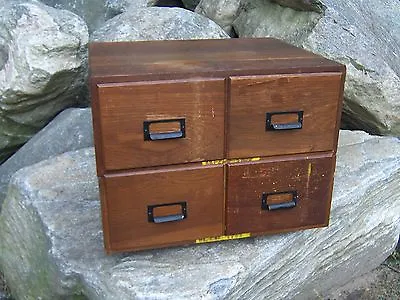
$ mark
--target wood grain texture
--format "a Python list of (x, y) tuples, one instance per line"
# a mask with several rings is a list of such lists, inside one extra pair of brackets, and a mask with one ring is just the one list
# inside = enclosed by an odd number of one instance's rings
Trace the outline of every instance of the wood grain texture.
[[(102, 138), (101, 145), (97, 144), (96, 150), (101, 147), (102, 160), (97, 162), (104, 165), (104, 170), (116, 170), (192, 162), (204, 160), (221, 159), (224, 155), (224, 137), (225, 83), (223, 79), (199, 80), (194, 79), (185, 81), (164, 81), (110, 84), (101, 84), (98, 88), (98, 105), (99, 113), (94, 115), (100, 129)], [(149, 141), (144, 140), (144, 121), (169, 120), (178, 118), (185, 119), (185, 138)], [(159, 125), (150, 125), (150, 130), (156, 132), (160, 130), (165, 131), (176, 131), (177, 122), (163, 124), (164, 129), (162, 130)]]
[[(108, 208), (103, 213), (103, 224), (108, 225), (108, 230), (104, 231), (105, 237), (105, 245), (108, 252), (154, 248), (178, 243), (183, 244), (191, 242), (199, 238), (222, 235), (224, 230), (224, 169), (222, 165), (199, 167), (196, 163), (196, 166), (191, 165), (179, 168), (169, 167), (147, 171), (127, 172), (116, 175), (107, 175), (101, 182), (100, 189), (104, 198), (102, 205)], [(148, 222), (147, 210), (148, 206), (169, 203), (182, 202), (187, 202), (187, 218), (179, 221), (156, 224)], [(169, 210), (159, 210), (156, 214), (165, 214)]]
[[(99, 177), (104, 240), (107, 253), (173, 246), (194, 243), (196, 239), (248, 232), (257, 235), (326, 226), (329, 218), (335, 158), (342, 106), (345, 66), (273, 38), (248, 39), (93, 43), (89, 45), (90, 79), (97, 168)], [(185, 220), (156, 224), (148, 221), (147, 209), (149, 205), (183, 202), (187, 203), (188, 216)], [(302, 129), (266, 132), (266, 112), (303, 111)], [(297, 191), (298, 201), (296, 207), (271, 211), (261, 209), (262, 193), (288, 192)], [(176, 120), (174, 122), (150, 123), (149, 130), (152, 134), (180, 132), (181, 120), (185, 120), (185, 134), (183, 138), (149, 141), (144, 136), (144, 121)], [(182, 205), (154, 207), (154, 217), (159, 218), (180, 214)], [(291, 202), (292, 193), (268, 195), (268, 206)], [(273, 115), (272, 122), (276, 124), (296, 123), (297, 113), (284, 115)], [(261, 161), (244, 162), (239, 159), (262, 156)], [(219, 160), (204, 166), (198, 162)]]
[[(226, 234), (234, 234), (242, 232), (271, 233), (315, 226), (327, 226), (329, 219), (329, 212), (333, 181), (333, 173), (334, 153), (330, 153), (277, 157), (260, 161), (255, 163), (228, 164), (227, 179)], [(293, 192), (296, 191), (298, 197), (296, 206), (291, 208), (272, 210), (262, 210), (261, 205), (262, 193)]]
[(174, 79), (200, 76), (205, 77), (223, 77), (237, 75), (285, 73), (318, 72), (325, 71), (329, 72), (342, 71), (344, 66), (302, 49), (297, 48), (286, 43), (272, 38), (254, 38), (250, 39), (242, 38), (236, 39), (173, 41), (153, 41), (106, 43), (108, 42), (94, 43), (89, 44), (89, 57), (91, 78), (98, 82), (116, 82), (121, 81)]
[[(342, 81), (341, 73), (312, 73), (308, 74), (297, 74), (237, 77), (231, 77), (227, 141), (227, 158), (280, 155), (322, 151), (333, 151), (335, 147), (334, 139), (337, 135), (337, 118), (340, 95), (340, 89)], [(303, 123), (301, 129), (271, 131), (266, 129), (266, 112), (290, 112), (292, 111), (303, 111)]]
[(337, 117), (335, 129), (335, 133), (333, 137), (333, 143), (335, 152), (336, 152), (338, 145), (339, 133), (341, 126), (341, 120), (343, 107), (344, 99), (344, 90), (346, 75), (346, 68), (344, 65), (344, 69), (341, 76), (341, 83), (339, 89), (339, 98), (337, 110)]

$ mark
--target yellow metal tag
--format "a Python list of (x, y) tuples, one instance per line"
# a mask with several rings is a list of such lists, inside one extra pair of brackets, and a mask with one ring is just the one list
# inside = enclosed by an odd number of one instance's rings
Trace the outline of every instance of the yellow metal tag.
[(196, 242), (196, 244), (204, 243), (208, 243), (213, 242), (230, 240), (246, 238), (250, 237), (252, 235), (249, 233), (240, 233), (242, 234), (229, 235), (225, 235), (217, 237), (209, 237), (201, 239), (197, 239)]

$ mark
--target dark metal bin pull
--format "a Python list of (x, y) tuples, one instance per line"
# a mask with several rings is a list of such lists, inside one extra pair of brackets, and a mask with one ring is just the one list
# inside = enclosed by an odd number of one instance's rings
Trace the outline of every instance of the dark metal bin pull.
[[(180, 118), (176, 119), (157, 120), (149, 121), (144, 121), (143, 124), (144, 140), (147, 141), (164, 140), (181, 138), (185, 138), (185, 119), (183, 118)], [(150, 132), (150, 126), (151, 124), (160, 123), (172, 123), (174, 122), (179, 123), (180, 127), (181, 128), (177, 131), (171, 132), (153, 132), (155, 133)]]
[[(285, 192), (265, 193), (265, 191), (262, 195), (261, 203), (262, 202), (261, 206), (263, 210), (269, 210), (269, 211), (281, 209), (285, 209), (292, 208), (296, 206), (298, 200), (297, 197), (297, 191), (287, 191)], [(291, 194), (292, 196), (292, 200), (290, 201), (285, 202), (268, 204), (268, 197), (279, 195), (281, 195), (282, 194)]]
[[(147, 212), (148, 216), (148, 222), (153, 223), (162, 223), (179, 221), (183, 220), (188, 217), (187, 216), (187, 203), (185, 202), (175, 202), (177, 203), (173, 203), (154, 205), (149, 205), (148, 208)], [(175, 214), (155, 217), (154, 214), (154, 209), (158, 207), (164, 207), (166, 206), (181, 206), (181, 213), (179, 214)]]
[[(287, 112), (267, 112), (266, 115), (266, 131), (273, 130), (284, 130), (301, 129), (303, 125), (303, 111), (289, 111)], [(291, 114), (297, 114), (297, 118), (298, 120), (297, 122), (283, 123), (273, 123), (271, 118), (275, 115), (289, 115)]]

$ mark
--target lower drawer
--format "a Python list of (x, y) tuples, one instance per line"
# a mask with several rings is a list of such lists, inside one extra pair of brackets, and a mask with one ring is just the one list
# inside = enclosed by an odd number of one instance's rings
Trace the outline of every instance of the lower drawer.
[(259, 161), (255, 163), (228, 164), (227, 179), (226, 234), (234, 234), (244, 232), (249, 232), (258, 234), (280, 232), (328, 225), (329, 217), (335, 159), (333, 153), (324, 153), (320, 154), (288, 156)]
[(100, 186), (102, 202), (103, 223), (105, 246), (108, 253), (116, 251), (136, 250), (161, 247), (178, 244), (190, 243), (202, 238), (222, 235), (224, 231), (224, 171), (222, 165), (212, 166), (197, 166), (177, 168), (170, 167), (147, 171), (140, 171), (114, 175), (106, 175), (100, 179)]

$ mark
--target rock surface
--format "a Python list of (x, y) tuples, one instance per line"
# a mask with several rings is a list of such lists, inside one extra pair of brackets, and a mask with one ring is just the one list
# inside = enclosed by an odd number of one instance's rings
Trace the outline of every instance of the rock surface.
[(15, 296), (19, 299), (57, 299), (70, 296), (84, 296), (90, 299), (305, 299), (319, 297), (327, 290), (362, 274), (376, 267), (389, 255), (396, 245), (400, 229), (400, 140), (396, 138), (382, 138), (370, 136), (361, 132), (341, 132), (330, 224), (327, 228), (315, 229), (292, 233), (233, 241), (109, 256), (105, 255), (103, 249), (99, 202), (93, 148), (68, 153), (20, 170), (13, 177), (0, 218), (0, 265)]
[(40, 0), (45, 4), (55, 8), (68, 10), (82, 17), (86, 22), (90, 32), (92, 32), (103, 25), (107, 20), (129, 9), (142, 8), (147, 7), (151, 0), (84, 0), (86, 1), (78, 0)]
[(233, 26), (237, 34), (241, 37), (260, 37), (269, 36), (279, 38), (345, 64), (347, 68), (347, 77), (345, 89), (344, 118), (347, 127), (363, 129), (369, 132), (396, 136), (400, 135), (400, 2), (396, 0), (368, 0), (346, 1), (342, 0), (310, 1), (294, 1), (276, 0), (282, 4), (298, 5), (308, 2), (312, 4), (311, 11), (300, 11), (289, 8), (264, 0), (249, 1), (241, 11)]
[(93, 146), (93, 134), (91, 112), (90, 108), (71, 108), (63, 111), (45, 127), (31, 139), (11, 157), (0, 166), (0, 211), (6, 192), (7, 186), (12, 175), (21, 168), (28, 166), (57, 155), (70, 151)]
[(306, 11), (314, 11), (322, 13), (325, 9), (325, 7), (321, 1), (317, 0), (271, 0), (283, 6), (292, 8), (297, 10)]
[(217, 1), (213, 0), (201, 0), (197, 7), (196, 6), (195, 12), (203, 15), (213, 20), (218, 24), (231, 36), (235, 35), (232, 25), (233, 21), (237, 18), (239, 12), (239, 8), (243, 0), (221, 0)]
[(77, 104), (85, 82), (88, 35), (87, 27), (83, 20), (71, 12), (55, 9), (34, 1), (13, 1), (0, 8), (0, 163), (14, 152), (53, 118), (58, 113), (67, 107)]
[(159, 40), (190, 39), (225, 38), (230, 37), (218, 25), (211, 20), (205, 17), (182, 8), (152, 7), (138, 10), (129, 10), (109, 20), (99, 29), (93, 33), (92, 38), (95, 41), (118, 41), (141, 40)]

